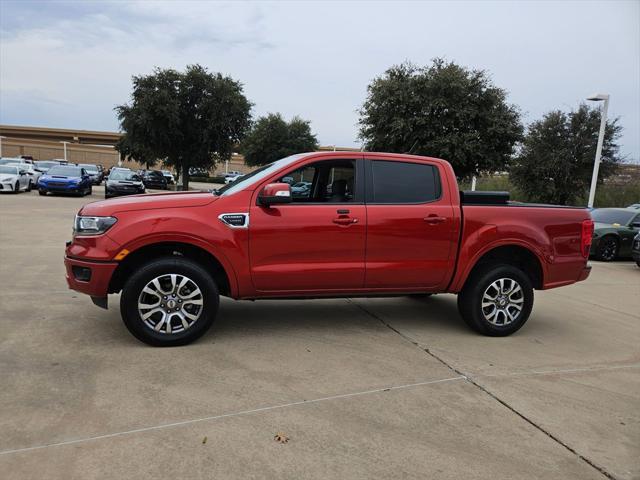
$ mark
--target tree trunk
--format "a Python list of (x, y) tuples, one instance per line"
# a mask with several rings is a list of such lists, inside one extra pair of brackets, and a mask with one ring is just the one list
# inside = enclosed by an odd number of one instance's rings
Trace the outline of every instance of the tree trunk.
[(189, 171), (189, 167), (185, 166), (182, 173), (183, 175), (183, 181), (182, 190), (184, 191), (188, 191), (189, 189), (189, 180), (190, 176)]

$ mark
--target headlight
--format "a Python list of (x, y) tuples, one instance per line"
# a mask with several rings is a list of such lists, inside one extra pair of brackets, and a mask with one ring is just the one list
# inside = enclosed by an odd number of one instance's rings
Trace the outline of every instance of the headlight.
[(74, 233), (77, 235), (98, 235), (104, 233), (116, 223), (117, 219), (114, 217), (82, 216), (76, 215), (74, 223)]

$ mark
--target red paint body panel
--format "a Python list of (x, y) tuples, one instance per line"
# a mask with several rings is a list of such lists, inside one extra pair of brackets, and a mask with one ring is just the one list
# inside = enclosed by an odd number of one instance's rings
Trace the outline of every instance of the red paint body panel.
[[(75, 236), (66, 250), (67, 279), (70, 288), (95, 296), (106, 296), (110, 278), (118, 264), (113, 258), (123, 249), (133, 252), (146, 246), (161, 243), (185, 243), (205, 250), (218, 260), (226, 272), (233, 298), (391, 294), (421, 291), (458, 293), (478, 259), (495, 247), (516, 245), (530, 250), (541, 263), (543, 288), (551, 288), (584, 280), (590, 272), (581, 253), (581, 222), (589, 217), (587, 210), (536, 206), (461, 206), (455, 174), (447, 162), (433, 158), (393, 154), (350, 152), (325, 152), (301, 155), (290, 164), (232, 194), (219, 196), (204, 192), (175, 193), (133, 196), (88, 204), (81, 210), (80, 215), (115, 216), (118, 222), (105, 234), (91, 237)], [(437, 167), (442, 185), (440, 198), (430, 203), (403, 205), (386, 205), (363, 202), (339, 203), (283, 204), (266, 207), (257, 204), (257, 195), (263, 187), (304, 165), (324, 160), (349, 159), (364, 162), (375, 160), (427, 163)], [(217, 217), (226, 213), (249, 214), (248, 225), (234, 229)], [(71, 268), (74, 264), (91, 268), (92, 276), (88, 283), (74, 280)], [(442, 218), (437, 222), (424, 221), (431, 216)]]

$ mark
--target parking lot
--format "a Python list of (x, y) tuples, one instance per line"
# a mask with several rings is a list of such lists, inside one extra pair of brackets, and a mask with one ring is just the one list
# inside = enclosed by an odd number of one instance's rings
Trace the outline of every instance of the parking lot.
[[(135, 340), (121, 324), (117, 298), (112, 295), (108, 312), (94, 306), (87, 297), (67, 289), (62, 261), (64, 242), (70, 239), (73, 217), (82, 204), (103, 198), (103, 187), (95, 187), (92, 197), (39, 197), (37, 192), (0, 196), (0, 303), (2, 314), (0, 341), (0, 468), (3, 478), (324, 478), (532, 478), (640, 478), (640, 269), (632, 262), (596, 263), (588, 281), (558, 290), (536, 292), (536, 305), (527, 326), (509, 338), (488, 338), (472, 333), (458, 316), (454, 295), (439, 295), (427, 299), (404, 298), (237, 302), (223, 298), (216, 324), (201, 340), (187, 347), (164, 349), (151, 348)], [(288, 437), (287, 444), (274, 441), (276, 433)]]

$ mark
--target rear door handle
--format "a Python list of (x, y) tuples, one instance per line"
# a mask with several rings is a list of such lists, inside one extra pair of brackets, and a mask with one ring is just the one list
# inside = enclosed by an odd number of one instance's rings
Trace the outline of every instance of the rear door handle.
[(430, 225), (434, 225), (442, 223), (446, 221), (446, 218), (433, 214), (424, 218), (425, 222)]
[(353, 224), (358, 223), (358, 219), (357, 218), (343, 217), (337, 217), (339, 218), (335, 218), (332, 220), (335, 224), (347, 226)]

